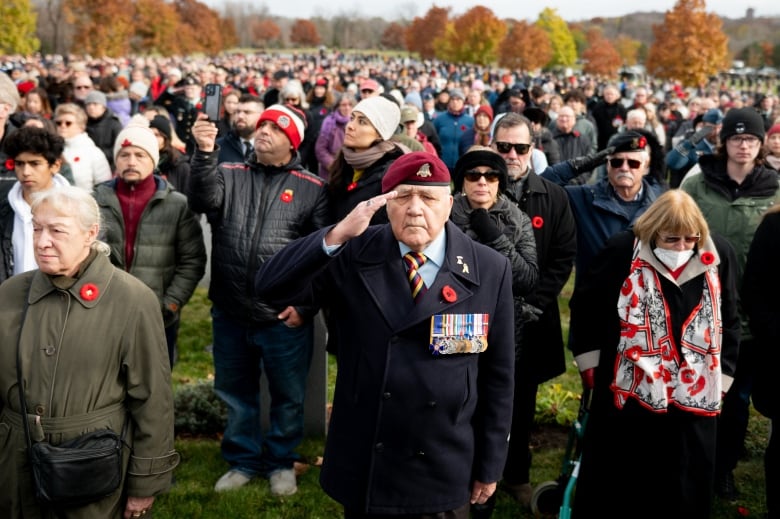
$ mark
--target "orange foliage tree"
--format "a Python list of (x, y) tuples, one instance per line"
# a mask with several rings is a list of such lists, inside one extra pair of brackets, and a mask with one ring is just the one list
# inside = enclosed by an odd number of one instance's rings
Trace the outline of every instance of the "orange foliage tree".
[(587, 33), (586, 38), (588, 46), (583, 52), (581, 58), (586, 61), (582, 70), (587, 74), (592, 74), (606, 76), (614, 76), (621, 65), (622, 61), (618, 52), (609, 40), (606, 39), (599, 28), (592, 28)]
[(276, 23), (269, 19), (264, 19), (256, 22), (252, 25), (252, 32), (255, 42), (260, 46), (267, 46), (277, 41), (281, 38), (281, 30)]
[(715, 14), (705, 12), (705, 0), (678, 0), (673, 9), (666, 12), (663, 24), (653, 26), (654, 40), (649, 50), (646, 65), (649, 73), (664, 79), (676, 79), (687, 86), (697, 86), (703, 84), (712, 75), (728, 67), (728, 37), (722, 32), (722, 20)]
[(381, 40), (381, 45), (387, 49), (399, 50), (404, 48), (406, 29), (397, 22), (392, 22), (387, 26), (382, 35)]
[(128, 54), (130, 50), (130, 43), (135, 33), (134, 14), (134, 9), (121, 0), (67, 0), (65, 7), (66, 20), (73, 26), (73, 51), (98, 56), (107, 56), (116, 57)]
[(316, 26), (311, 21), (303, 19), (297, 19), (291, 28), (290, 39), (291, 43), (299, 46), (308, 47), (315, 46), (320, 43), (321, 39)]
[(615, 40), (614, 46), (621, 58), (623, 65), (629, 66), (636, 65), (638, 61), (638, 53), (641, 46), (641, 42), (621, 33)]
[(183, 53), (201, 52), (215, 54), (223, 50), (223, 41), (219, 14), (205, 4), (195, 0), (174, 0), (173, 4), (179, 16), (182, 25), (177, 33)]
[(423, 17), (415, 17), (407, 29), (405, 35), (406, 48), (410, 51), (419, 53), (420, 57), (426, 59), (431, 59), (436, 57), (436, 53), (433, 42), (438, 38), (444, 35), (447, 25), (450, 8), (443, 8), (433, 5)]
[(507, 31), (507, 27), (489, 8), (479, 5), (472, 8), (448, 24), (444, 35), (434, 40), (434, 47), (439, 58), (447, 60), (481, 64), (485, 65), (495, 62), (498, 56), (498, 48)]
[(523, 21), (511, 21), (506, 36), (499, 46), (499, 58), (498, 62), (500, 66), (525, 71), (533, 70), (544, 66), (552, 59), (553, 51), (548, 34), (536, 25)]
[(177, 32), (180, 28), (178, 14), (172, 5), (162, 0), (136, 0), (136, 9), (137, 13), (136, 22), (136, 38), (133, 45), (133, 50), (137, 52), (158, 53), (162, 55), (173, 55), (181, 53), (180, 40)]

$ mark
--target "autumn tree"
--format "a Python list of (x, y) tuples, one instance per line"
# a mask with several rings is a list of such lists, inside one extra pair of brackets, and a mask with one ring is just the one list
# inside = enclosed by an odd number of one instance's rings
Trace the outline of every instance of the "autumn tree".
[(489, 9), (483, 6), (475, 6), (448, 24), (444, 35), (434, 40), (434, 47), (438, 58), (451, 61), (473, 63), (486, 65), (495, 62), (498, 56), (498, 48), (507, 31), (506, 25)]
[(270, 46), (271, 44), (279, 41), (281, 37), (281, 30), (277, 24), (271, 19), (262, 19), (264, 20), (259, 20), (253, 24), (252, 29), (254, 40), (258, 46)]
[(3, 20), (3, 27), (0, 31), (0, 54), (31, 54), (39, 49), (40, 42), (36, 35), (37, 15), (29, 0), (4, 0), (0, 8), (0, 20)]
[(125, 55), (130, 52), (130, 43), (135, 34), (134, 9), (128, 8), (126, 3), (122, 0), (67, 0), (65, 7), (67, 20), (74, 28), (72, 50), (77, 53), (83, 53), (98, 56), (107, 56), (116, 57)]
[(560, 66), (572, 66), (576, 61), (577, 55), (574, 39), (566, 23), (557, 13), (556, 9), (548, 8), (544, 8), (540, 14), (536, 24), (547, 33), (553, 50), (552, 58), (548, 63), (549, 67)]
[(507, 34), (499, 47), (499, 65), (505, 67), (522, 71), (529, 71), (543, 67), (552, 59), (553, 51), (548, 34), (538, 26), (524, 21), (511, 21), (509, 25)]
[(174, 0), (173, 4), (178, 14), (182, 26), (178, 34), (183, 52), (187, 53), (200, 52), (215, 54), (221, 51), (223, 47), (220, 18), (219, 14), (205, 4), (196, 0)]
[(317, 45), (320, 43), (321, 39), (316, 27), (311, 21), (303, 19), (297, 19), (291, 28), (290, 37), (290, 42), (301, 47), (312, 47)]
[(434, 41), (444, 35), (447, 26), (450, 8), (443, 8), (433, 5), (423, 17), (415, 17), (407, 29), (405, 36), (406, 48), (411, 52), (417, 52), (424, 59), (431, 59), (436, 57), (436, 53), (434, 47)]
[(386, 49), (399, 50), (404, 49), (405, 39), (405, 28), (396, 22), (391, 22), (382, 33), (381, 42), (382, 47)]
[(628, 66), (636, 65), (638, 62), (638, 54), (642, 44), (638, 41), (624, 34), (621, 34), (615, 39), (614, 46), (620, 56), (623, 65)]
[(610, 41), (603, 36), (601, 29), (597, 28), (593, 28), (588, 31), (587, 36), (588, 47), (582, 52), (582, 57), (585, 62), (583, 70), (586, 74), (592, 74), (606, 76), (614, 76), (621, 65), (622, 61), (620, 55)]
[(136, 0), (136, 37), (132, 47), (135, 52), (150, 53), (158, 53), (162, 55), (172, 55), (179, 54), (181, 50), (179, 43), (178, 31), (180, 27), (178, 14), (173, 6), (163, 0)]
[(661, 79), (676, 79), (686, 86), (696, 86), (704, 84), (710, 76), (728, 67), (728, 37), (722, 32), (722, 20), (715, 14), (705, 12), (705, 0), (678, 0), (674, 8), (666, 13), (662, 24), (653, 26), (654, 40), (649, 50), (646, 65), (649, 73)]

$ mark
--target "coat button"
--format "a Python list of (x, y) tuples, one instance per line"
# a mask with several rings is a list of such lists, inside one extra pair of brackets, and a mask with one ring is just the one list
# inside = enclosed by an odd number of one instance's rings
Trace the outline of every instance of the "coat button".
[(383, 398), (386, 400), (390, 399), (391, 397), (391, 393), (389, 392), (384, 392), (383, 394)]
[(54, 346), (49, 345), (44, 349), (44, 353), (48, 356), (50, 356), (54, 355), (56, 350)]
[(431, 408), (435, 408), (437, 404), (436, 401), (429, 401), (427, 404), (428, 407)]
[(382, 452), (384, 449), (384, 444), (381, 442), (380, 442), (375, 445), (375, 450), (378, 452)]
[(43, 416), (45, 412), (45, 408), (44, 406), (39, 404), (35, 408), (35, 413), (40, 416)]

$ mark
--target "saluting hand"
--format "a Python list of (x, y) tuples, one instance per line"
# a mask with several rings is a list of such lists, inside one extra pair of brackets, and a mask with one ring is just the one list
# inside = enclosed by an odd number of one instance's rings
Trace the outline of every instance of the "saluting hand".
[(359, 204), (342, 220), (327, 233), (325, 237), (326, 246), (341, 245), (350, 239), (360, 235), (367, 229), (373, 216), (378, 210), (386, 205), (388, 200), (394, 199), (397, 195), (397, 191), (391, 191), (372, 198)]

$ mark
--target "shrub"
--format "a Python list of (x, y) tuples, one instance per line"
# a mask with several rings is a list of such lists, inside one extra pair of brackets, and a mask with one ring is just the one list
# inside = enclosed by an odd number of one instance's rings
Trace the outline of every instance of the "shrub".
[(562, 384), (558, 383), (541, 385), (537, 395), (535, 420), (537, 424), (551, 424), (556, 423), (564, 426), (568, 426), (572, 425), (578, 414), (580, 396), (568, 390), (563, 389)]
[(227, 408), (214, 391), (213, 381), (201, 380), (195, 383), (180, 386), (174, 393), (175, 417), (175, 435), (209, 436), (223, 433), (227, 417)]

